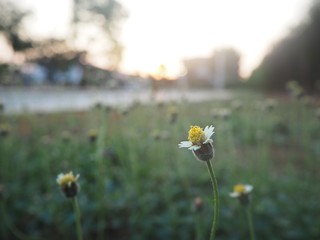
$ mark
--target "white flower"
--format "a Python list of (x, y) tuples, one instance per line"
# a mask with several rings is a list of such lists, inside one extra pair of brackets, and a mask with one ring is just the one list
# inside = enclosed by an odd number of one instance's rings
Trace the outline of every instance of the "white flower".
[(77, 181), (80, 176), (78, 173), (76, 176), (74, 176), (72, 171), (66, 174), (61, 173), (58, 175), (56, 180), (59, 185), (62, 186), (69, 185), (69, 187), (71, 183), (73, 183), (77, 182)]
[(230, 197), (236, 198), (240, 197), (244, 195), (248, 195), (253, 189), (253, 186), (248, 184), (244, 185), (245, 184), (238, 184), (234, 186), (233, 192), (229, 193)]
[(72, 171), (66, 174), (61, 173), (58, 175), (56, 180), (62, 191), (65, 195), (67, 197), (75, 197), (79, 191), (80, 189), (80, 187), (77, 181), (79, 179), (80, 175), (78, 174), (75, 176), (74, 176)]
[(189, 135), (188, 137), (189, 141), (183, 141), (179, 144), (179, 148), (187, 148), (190, 150), (195, 151), (200, 149), (203, 144), (212, 143), (213, 141), (211, 138), (214, 132), (214, 127), (212, 126), (206, 126), (204, 130), (198, 126), (191, 126), (189, 131)]

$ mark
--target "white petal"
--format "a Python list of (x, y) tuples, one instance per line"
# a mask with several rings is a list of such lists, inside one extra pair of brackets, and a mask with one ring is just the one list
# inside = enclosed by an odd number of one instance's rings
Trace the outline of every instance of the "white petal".
[(194, 151), (195, 151), (201, 148), (201, 146), (195, 145), (192, 146), (187, 149)]
[(251, 185), (245, 185), (245, 192), (246, 194), (251, 192), (253, 190), (253, 186)]
[(229, 194), (229, 196), (235, 198), (240, 196), (241, 195), (237, 192), (233, 192)]
[(213, 140), (209, 138), (207, 139), (203, 142), (204, 144), (209, 143), (213, 143)]
[(179, 145), (178, 143), (179, 148), (188, 148), (192, 146), (192, 142), (188, 141), (182, 141)]
[(206, 126), (204, 130), (205, 138), (207, 139), (211, 138), (212, 134), (213, 136), (214, 131), (214, 127), (212, 125), (210, 126)]
[(60, 184), (61, 180), (64, 176), (63, 172), (62, 174), (61, 172), (57, 177), (56, 181), (57, 181), (58, 184)]

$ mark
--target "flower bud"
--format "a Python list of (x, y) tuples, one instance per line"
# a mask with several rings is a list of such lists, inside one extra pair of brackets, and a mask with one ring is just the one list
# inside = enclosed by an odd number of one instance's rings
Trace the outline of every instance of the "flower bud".
[(199, 149), (195, 150), (193, 150), (193, 152), (195, 156), (198, 160), (205, 161), (210, 161), (214, 156), (214, 150), (213, 146), (211, 142), (207, 142), (209, 143), (203, 143)]
[(194, 208), (196, 212), (202, 212), (203, 208), (203, 201), (201, 197), (196, 197), (194, 200)]
[(94, 129), (90, 129), (92, 130), (88, 131), (88, 138), (90, 143), (92, 143), (96, 142), (97, 136), (98, 134), (96, 130)]
[(9, 125), (5, 124), (0, 124), (0, 137), (3, 137), (4, 138), (8, 136), (10, 132), (10, 129)]

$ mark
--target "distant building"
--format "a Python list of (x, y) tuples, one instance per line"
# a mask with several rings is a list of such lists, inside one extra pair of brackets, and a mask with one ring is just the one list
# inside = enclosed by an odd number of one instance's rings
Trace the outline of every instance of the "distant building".
[(220, 89), (234, 85), (239, 81), (239, 62), (240, 58), (237, 52), (231, 49), (223, 49), (215, 52), (211, 57), (207, 58), (198, 58), (186, 60), (185, 59), (184, 63), (187, 73), (184, 79), (188, 85), (193, 86), (211, 87)]
[(49, 57), (35, 57), (28, 61), (22, 66), (20, 71), (24, 85), (49, 84), (63, 85), (84, 86), (100, 86), (112, 89), (119, 88), (126, 86), (135, 87), (142, 86), (140, 80), (136, 77), (123, 74), (118, 72), (100, 68), (89, 64), (84, 61), (84, 52), (77, 52), (70, 51), (62, 53), (54, 54)]
[(131, 88), (142, 88), (146, 86), (147, 80), (137, 76), (122, 74), (115, 70), (110, 70), (97, 67), (92, 65), (86, 61), (87, 57), (86, 52), (82, 51), (73, 50), (68, 47), (64, 41), (54, 40), (46, 40), (43, 43), (25, 51), (23, 57), (23, 64), (15, 66), (0, 64), (0, 85), (60, 85), (83, 86), (99, 86), (111, 89), (126, 87)]

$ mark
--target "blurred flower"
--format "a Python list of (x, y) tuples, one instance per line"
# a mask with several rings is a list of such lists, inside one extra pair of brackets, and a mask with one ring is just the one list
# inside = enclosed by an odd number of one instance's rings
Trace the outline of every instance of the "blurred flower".
[(154, 129), (151, 133), (151, 137), (155, 140), (160, 140), (161, 138), (160, 131), (158, 129)]
[(3, 137), (7, 137), (10, 132), (10, 126), (7, 124), (0, 124), (0, 136)]
[(198, 126), (191, 126), (189, 131), (188, 134), (188, 140), (190, 141), (183, 141), (179, 144), (179, 148), (187, 148), (192, 151), (197, 158), (198, 159), (204, 161), (208, 161), (213, 158), (214, 154), (213, 144), (212, 146), (213, 141), (211, 138), (214, 132), (214, 127), (212, 126), (206, 126), (204, 130)]
[(76, 196), (80, 188), (78, 183), (77, 182), (78, 178), (79, 180), (80, 175), (78, 174), (75, 176), (74, 176), (72, 171), (66, 174), (61, 173), (58, 175), (56, 180), (61, 190), (65, 195), (66, 197), (71, 198)]
[(0, 184), (0, 200), (2, 200), (5, 190), (5, 188), (3, 184)]
[(120, 160), (116, 152), (111, 148), (107, 148), (103, 150), (102, 154), (103, 158), (107, 160), (108, 161), (110, 161), (113, 166), (117, 166), (120, 165)]
[(1, 101), (0, 103), (0, 113), (4, 111), (5, 108), (3, 103)]
[(97, 130), (93, 129), (90, 129), (87, 134), (88, 136), (89, 141), (92, 143), (94, 143), (96, 141), (98, 133), (97, 134)]
[(97, 102), (94, 104), (94, 108), (96, 109), (100, 109), (104, 106), (103, 105), (101, 102)]
[(112, 106), (108, 105), (105, 106), (105, 111), (108, 112), (112, 111), (113, 107), (112, 109)]
[(169, 118), (169, 122), (172, 124), (174, 124), (177, 120), (178, 115), (177, 108), (174, 106), (170, 106), (168, 109)]
[(270, 111), (274, 109), (277, 103), (275, 99), (270, 99), (272, 98), (268, 99), (267, 99), (264, 104), (264, 109), (268, 111)]
[(164, 107), (165, 103), (162, 101), (157, 101), (156, 104), (157, 107), (160, 108)]
[(119, 112), (122, 116), (126, 116), (129, 115), (130, 111), (131, 110), (129, 106), (127, 106), (119, 108)]
[(64, 142), (69, 142), (71, 139), (71, 135), (69, 131), (64, 131), (61, 133), (61, 137)]
[(157, 129), (154, 129), (151, 134), (151, 137), (155, 140), (165, 140), (169, 139), (170, 135), (169, 132), (165, 131), (161, 131)]
[(249, 203), (249, 195), (253, 189), (253, 186), (251, 185), (238, 184), (234, 186), (233, 190), (234, 191), (229, 194), (231, 198), (238, 198), (241, 204), (246, 205)]
[(276, 119), (272, 128), (273, 133), (283, 135), (285, 136), (289, 135), (290, 131), (289, 127), (287, 123), (284, 119)]
[(229, 118), (231, 115), (231, 111), (229, 109), (225, 108), (224, 108), (220, 110), (219, 115), (223, 120), (225, 120), (229, 119)]
[(220, 118), (224, 120), (230, 119), (229, 118), (231, 115), (231, 110), (226, 108), (221, 108), (219, 109), (213, 109), (211, 112), (211, 116), (214, 118)]
[(297, 81), (289, 81), (286, 85), (286, 87), (288, 90), (291, 96), (292, 95), (294, 97), (299, 99), (304, 96), (304, 91), (302, 87), (301, 87)]
[(196, 197), (194, 200), (194, 208), (196, 212), (201, 212), (203, 209), (203, 204), (204, 206), (203, 201), (204, 200), (200, 197)]

